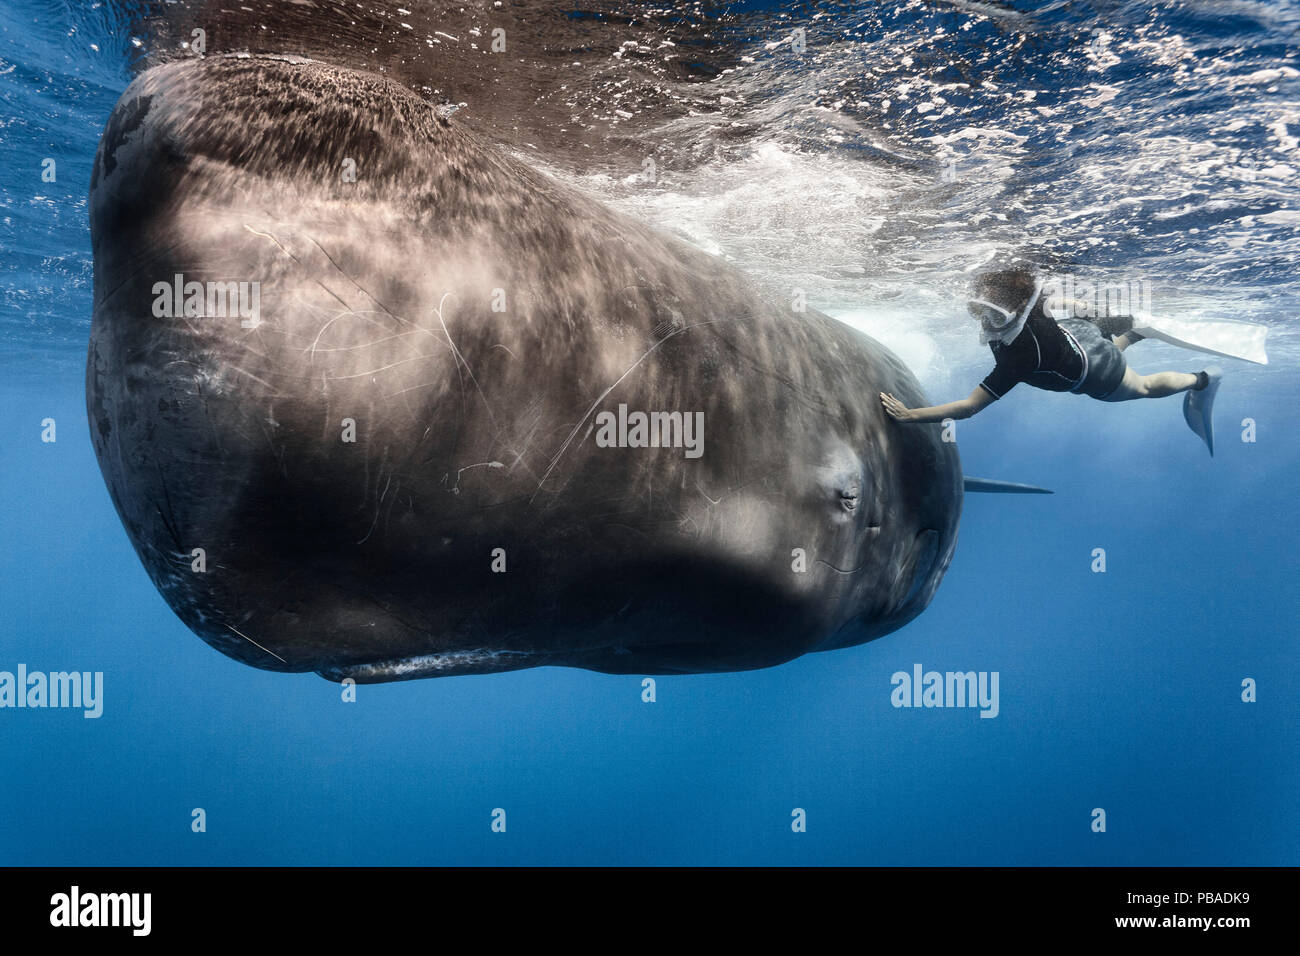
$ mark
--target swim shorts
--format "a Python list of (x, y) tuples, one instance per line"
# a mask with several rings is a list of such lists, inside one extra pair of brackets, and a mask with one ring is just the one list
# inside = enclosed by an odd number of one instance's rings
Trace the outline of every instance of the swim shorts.
[(1075, 340), (1083, 352), (1087, 363), (1082, 381), (1070, 391), (1103, 400), (1116, 390), (1124, 378), (1127, 364), (1122, 352), (1110, 341), (1103, 336), (1096, 324), (1084, 319), (1063, 319), (1057, 324)]

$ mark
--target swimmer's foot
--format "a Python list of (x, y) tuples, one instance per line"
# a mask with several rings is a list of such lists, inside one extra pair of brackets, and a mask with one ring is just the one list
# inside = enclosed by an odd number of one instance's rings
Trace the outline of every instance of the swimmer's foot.
[(1185, 419), (1190, 429), (1205, 442), (1212, 457), (1214, 453), (1212, 412), (1214, 400), (1222, 375), (1221, 370), (1215, 366), (1198, 373), (1198, 385), (1185, 393), (1183, 408)]

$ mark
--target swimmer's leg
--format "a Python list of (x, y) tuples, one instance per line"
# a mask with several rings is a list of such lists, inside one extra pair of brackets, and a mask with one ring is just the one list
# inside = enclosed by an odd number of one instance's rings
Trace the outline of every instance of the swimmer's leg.
[(1148, 375), (1141, 375), (1128, 366), (1119, 387), (1101, 400), (1111, 402), (1118, 402), (1144, 398), (1160, 398), (1195, 389), (1202, 389), (1209, 382), (1205, 372), (1197, 374), (1176, 372), (1161, 372)]
[(1145, 336), (1131, 330), (1129, 332), (1116, 336), (1112, 340), (1114, 345), (1122, 352), (1135, 343), (1144, 339)]
[(1103, 336), (1108, 339), (1122, 352), (1127, 348), (1146, 337), (1134, 330), (1134, 320), (1132, 316), (1111, 316), (1108, 315), (1089, 319)]

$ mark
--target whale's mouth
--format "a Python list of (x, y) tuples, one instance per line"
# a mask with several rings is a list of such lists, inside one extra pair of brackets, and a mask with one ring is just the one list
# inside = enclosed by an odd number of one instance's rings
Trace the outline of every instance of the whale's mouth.
[(904, 611), (921, 595), (922, 591), (930, 581), (934, 567), (939, 555), (940, 533), (933, 529), (927, 529), (918, 533), (914, 541), (909, 561), (904, 565), (905, 573), (910, 574), (909, 588), (895, 609), (895, 613)]
[(338, 682), (350, 679), (357, 683), (377, 683), (445, 676), (490, 673), (537, 666), (539, 655), (525, 651), (474, 649), (411, 656), (369, 663), (327, 668), (317, 671), (320, 676)]

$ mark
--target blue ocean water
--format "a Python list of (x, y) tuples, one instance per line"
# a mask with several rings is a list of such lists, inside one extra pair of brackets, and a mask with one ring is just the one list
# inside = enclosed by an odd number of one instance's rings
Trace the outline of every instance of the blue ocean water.
[[(318, 676), (266, 673), (226, 659), (187, 631), (151, 586), (114, 512), (89, 444), (82, 387), (92, 274), (85, 196), (97, 137), (146, 40), (112, 4), (0, 0), (0, 669), (103, 672), (103, 716), (91, 720), (72, 710), (0, 709), (0, 864), (88, 864), (1295, 864), (1300, 861), (1299, 683), (1296, 664), (1297, 557), (1296, 339), (1300, 4), (832, 4), (845, 43), (767, 81), (740, 73), (721, 76), (731, 108), (763, 116), (766, 132), (636, 190), (604, 170), (552, 170), (610, 202), (731, 259), (767, 283), (808, 287), (813, 303), (882, 339), (914, 367), (935, 402), (966, 394), (989, 364), (954, 302), (970, 266), (1006, 249), (1106, 275), (1139, 274), (1182, 311), (1270, 325), (1270, 366), (1226, 361), (1215, 458), (1183, 426), (1177, 399), (1114, 405), (1020, 389), (957, 430), (966, 473), (1048, 485), (1054, 497), (968, 496), (956, 558), (930, 609), (908, 627), (876, 642), (750, 673), (657, 678), (656, 702), (643, 703), (641, 679), (557, 669), (359, 687), (355, 704)], [(1000, 712), (892, 707), (891, 675), (914, 668), (998, 672)], [(1143, 372), (1200, 361), (1168, 346), (1143, 342), (1129, 356)], [(690, 129), (679, 142), (692, 153), (711, 133)], [(193, 809), (205, 809), (207, 832), (191, 831)], [(492, 832), (493, 809), (506, 810), (507, 832)], [(56, 160), (56, 182), (41, 181), (43, 159)], [(792, 832), (794, 808), (806, 811), (807, 832)], [(1106, 832), (1092, 831), (1094, 808), (1106, 810)], [(43, 420), (55, 420), (57, 441), (42, 442)], [(1258, 700), (1242, 701), (1244, 679), (1256, 681)], [(794, 7), (786, 27), (822, 8)], [(1106, 572), (1094, 573), (1094, 549), (1106, 549)]]

